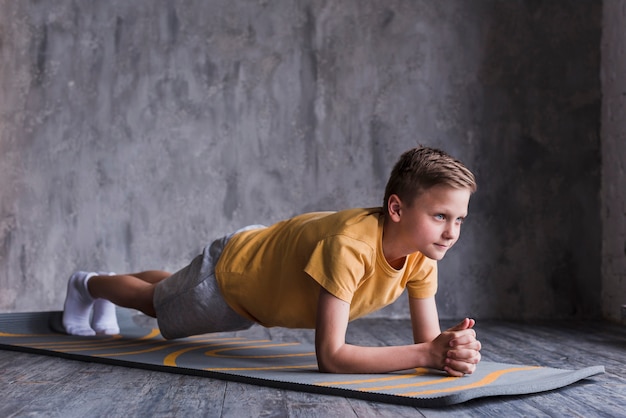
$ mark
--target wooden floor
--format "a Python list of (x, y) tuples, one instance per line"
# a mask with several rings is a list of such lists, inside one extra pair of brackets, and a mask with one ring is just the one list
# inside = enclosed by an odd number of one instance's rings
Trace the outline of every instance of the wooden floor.
[[(489, 417), (545, 416), (584, 417), (626, 417), (626, 326), (595, 322), (575, 322), (521, 323), (485, 321), (477, 326), (479, 338), (483, 344), (483, 358), (492, 361), (539, 365), (572, 369), (604, 364), (607, 373), (556, 391), (533, 395), (487, 398), (439, 409), (423, 409), (330, 396), (317, 395), (203, 378), (90, 363), (0, 350), (0, 417), (229, 417), (420, 417)], [(363, 319), (350, 324), (348, 340), (353, 343), (375, 345), (410, 343), (410, 323), (405, 320)], [(254, 328), (236, 334), (254, 338), (265, 337), (280, 341), (313, 341), (312, 331)], [(444, 320), (442, 327), (452, 325)]]

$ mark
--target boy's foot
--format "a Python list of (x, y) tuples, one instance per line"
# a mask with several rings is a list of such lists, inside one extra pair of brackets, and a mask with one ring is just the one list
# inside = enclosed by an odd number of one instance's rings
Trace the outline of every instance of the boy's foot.
[(117, 335), (120, 331), (117, 320), (115, 304), (105, 299), (97, 298), (94, 303), (92, 320), (91, 327), (98, 335)]
[[(91, 328), (97, 333), (95, 334), (114, 335), (119, 334), (120, 330), (117, 321), (115, 304), (105, 299), (99, 298), (95, 300), (93, 308), (93, 316), (91, 322)], [(114, 275), (114, 273), (100, 272), (97, 275)]]
[(90, 315), (94, 302), (87, 288), (87, 281), (97, 273), (78, 271), (71, 276), (68, 282), (66, 299), (64, 305), (63, 324), (67, 333), (72, 335), (89, 336), (95, 335), (95, 331), (90, 327)]

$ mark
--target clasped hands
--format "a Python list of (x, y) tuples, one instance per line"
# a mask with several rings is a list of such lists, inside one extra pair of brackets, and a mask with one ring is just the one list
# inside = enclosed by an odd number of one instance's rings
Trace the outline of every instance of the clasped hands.
[(474, 372), (481, 358), (480, 350), (482, 345), (476, 338), (476, 333), (473, 328), (475, 324), (475, 320), (466, 318), (455, 326), (443, 332), (436, 338), (432, 341), (431, 354), (433, 357), (435, 368), (443, 370), (451, 376), (460, 377), (466, 374), (470, 374)]

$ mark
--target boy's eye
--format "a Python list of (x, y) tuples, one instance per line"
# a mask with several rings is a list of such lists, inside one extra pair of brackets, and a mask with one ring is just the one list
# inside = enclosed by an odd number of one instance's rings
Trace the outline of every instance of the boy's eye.
[(464, 222), (465, 218), (460, 217), (459, 218), (458, 217), (456, 221), (458, 224), (462, 224)]
[(435, 214), (435, 218), (439, 220), (445, 220), (445, 215), (441, 214), (437, 214), (436, 216)]

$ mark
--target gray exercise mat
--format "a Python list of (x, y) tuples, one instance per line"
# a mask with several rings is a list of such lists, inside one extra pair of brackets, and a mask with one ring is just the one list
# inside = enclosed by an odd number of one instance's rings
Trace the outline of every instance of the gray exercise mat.
[(164, 341), (157, 329), (142, 327), (133, 321), (131, 310), (117, 309), (121, 331), (120, 335), (87, 337), (70, 336), (62, 333), (61, 312), (16, 313), (0, 314), (0, 348), (94, 362), (236, 381), (272, 387), (424, 407), (435, 407), (455, 404), (482, 397), (526, 394), (557, 389), (594, 375), (604, 373), (604, 366), (587, 367), (579, 370), (568, 370), (529, 365), (518, 365), (482, 361), (474, 374), (458, 378), (451, 377), (441, 372), (420, 368), (385, 374), (327, 374), (318, 372), (313, 345), (295, 342), (289, 343), (266, 340), (254, 340), (217, 334), (210, 334), (177, 340)]

